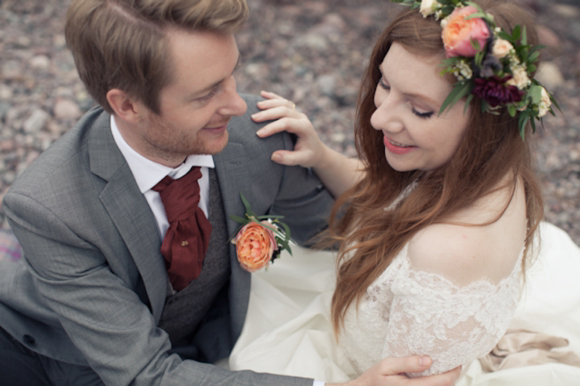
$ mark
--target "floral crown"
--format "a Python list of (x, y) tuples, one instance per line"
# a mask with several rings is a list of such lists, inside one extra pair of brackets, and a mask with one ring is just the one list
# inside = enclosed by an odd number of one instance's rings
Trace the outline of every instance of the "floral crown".
[(535, 120), (539, 120), (549, 112), (553, 115), (552, 103), (559, 108), (553, 96), (530, 75), (537, 69), (535, 64), (539, 57), (539, 51), (543, 46), (528, 46), (525, 27), (515, 26), (511, 35), (496, 26), (493, 15), (485, 12), (478, 4), (463, 0), (391, 0), (415, 9), (419, 8), (423, 17), (434, 16), (436, 20), (441, 20), (442, 36), (447, 59), (442, 62), (444, 69), (441, 74), (452, 73), (457, 79), (453, 89), (444, 102), (439, 113), (452, 106), (462, 98), (467, 96), (466, 108), (474, 96), (480, 97), (483, 111), (497, 114), (502, 107), (507, 107), (510, 116), (515, 117), (519, 112), (518, 123), (520, 134), (523, 140), (526, 126), (529, 121), (535, 133)]

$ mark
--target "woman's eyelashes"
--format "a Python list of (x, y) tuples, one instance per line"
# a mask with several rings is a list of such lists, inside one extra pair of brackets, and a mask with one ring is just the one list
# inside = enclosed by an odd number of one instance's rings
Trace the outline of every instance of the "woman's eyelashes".
[(390, 90), (390, 86), (385, 82), (383, 78), (381, 78), (379, 82), (379, 84), (382, 88), (386, 90)]
[[(413, 107), (411, 107), (412, 112), (418, 117), (423, 119), (427, 119), (433, 116), (434, 112), (433, 111), (429, 111), (423, 112), (417, 110)], [(383, 78), (381, 78), (379, 82), (379, 86), (385, 90), (389, 91), (391, 86), (387, 84)]]
[(420, 112), (415, 109), (415, 108), (412, 108), (412, 112), (418, 117), (424, 119), (430, 118), (434, 113), (433, 111), (427, 112)]

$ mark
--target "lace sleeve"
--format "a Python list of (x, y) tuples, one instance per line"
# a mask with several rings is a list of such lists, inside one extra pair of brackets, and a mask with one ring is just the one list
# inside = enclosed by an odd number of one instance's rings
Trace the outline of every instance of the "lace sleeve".
[(391, 289), (393, 296), (387, 329), (386, 340), (383, 347), (383, 357), (391, 356), (400, 357), (415, 355), (429, 355), (434, 362), (426, 372), (409, 374), (409, 376), (423, 376), (441, 373), (455, 368), (460, 365), (466, 366), (474, 360), (487, 354), (506, 331), (518, 302), (520, 292), (519, 267), (518, 263), (511, 274), (496, 284), (485, 280), (476, 281), (460, 288), (444, 277), (438, 274), (412, 270), (406, 258), (392, 283)]

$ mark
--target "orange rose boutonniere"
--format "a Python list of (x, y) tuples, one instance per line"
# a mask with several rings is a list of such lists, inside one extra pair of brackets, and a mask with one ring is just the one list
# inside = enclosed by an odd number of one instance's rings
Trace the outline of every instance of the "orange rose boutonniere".
[(245, 218), (233, 215), (229, 217), (242, 225), (231, 242), (236, 245), (236, 250), (237, 258), (242, 268), (249, 272), (254, 272), (266, 267), (278, 257), (283, 250), (287, 250), (291, 255), (290, 240), (290, 230), (288, 226), (280, 221), (284, 216), (268, 215), (258, 216), (254, 213), (245, 197), (241, 193), (241, 198), (246, 210)]

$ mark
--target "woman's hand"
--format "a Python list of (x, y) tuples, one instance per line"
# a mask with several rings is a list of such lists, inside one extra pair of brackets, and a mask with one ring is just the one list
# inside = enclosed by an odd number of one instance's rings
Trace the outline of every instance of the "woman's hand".
[(284, 131), (297, 135), (298, 139), (292, 151), (286, 150), (276, 150), (271, 157), (274, 162), (290, 166), (299, 165), (303, 167), (311, 167), (333, 196), (337, 197), (353, 186), (363, 175), (363, 168), (361, 162), (357, 159), (347, 157), (331, 149), (320, 140), (307, 116), (295, 110), (295, 104), (290, 101), (270, 92), (262, 91), (261, 95), (267, 100), (258, 102), (258, 106), (262, 111), (251, 116), (255, 122), (273, 121), (257, 131), (257, 135), (262, 138)]
[(272, 155), (272, 160), (278, 163), (291, 166), (295, 165), (299, 165), (303, 167), (320, 167), (323, 163), (327, 148), (322, 142), (315, 131), (310, 121), (306, 115), (297, 111), (294, 103), (274, 93), (270, 92), (262, 91), (261, 94), (266, 100), (258, 102), (258, 106), (262, 111), (252, 115), (252, 119), (256, 122), (273, 121), (259, 130), (257, 134), (260, 138), (264, 138), (276, 133), (284, 131), (295, 134), (298, 138), (293, 151), (285, 150), (281, 150), (275, 151)]

